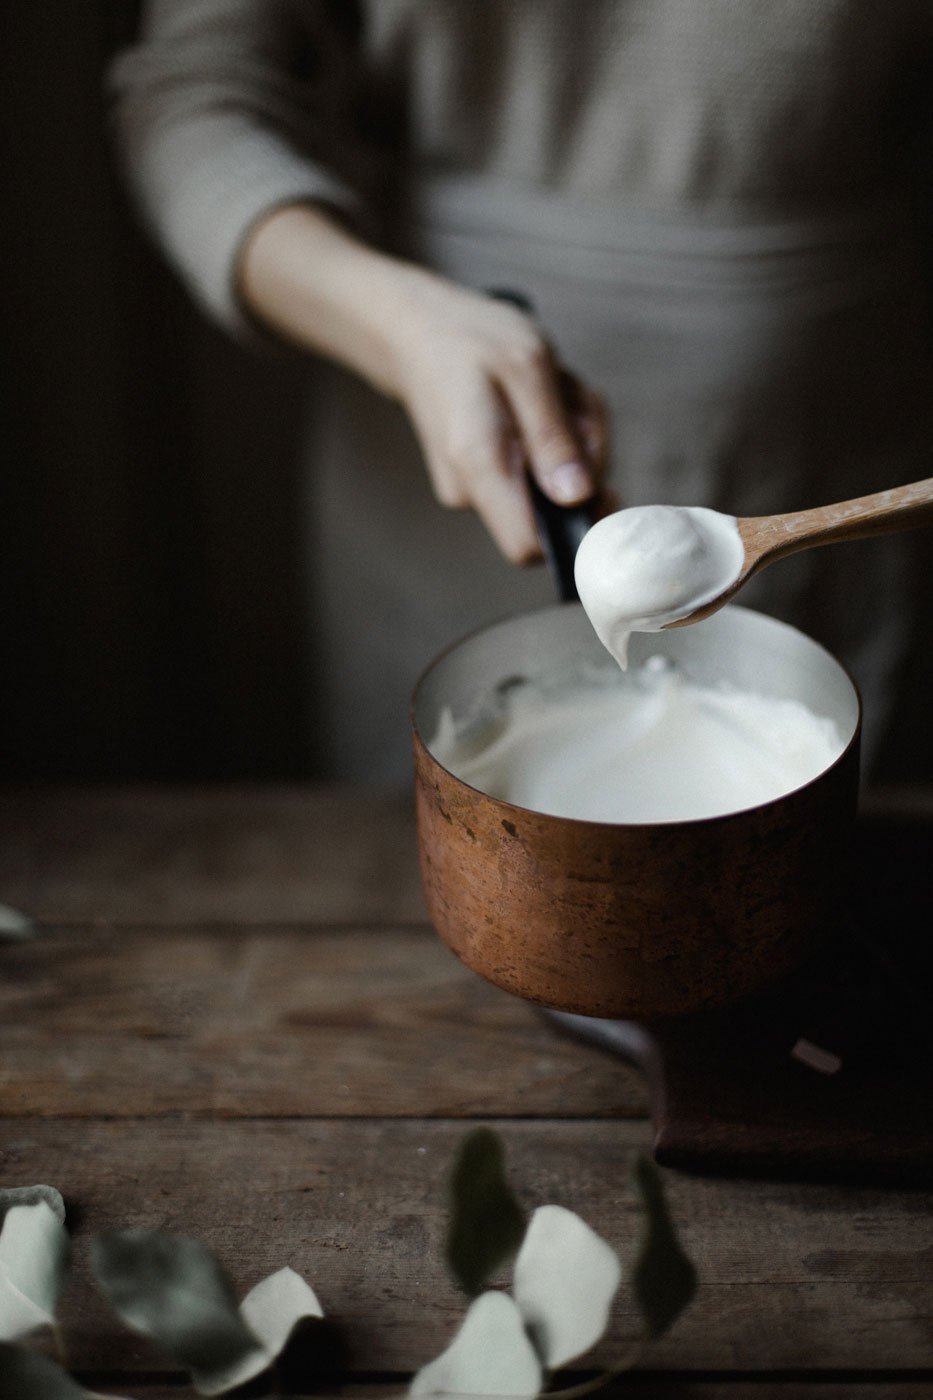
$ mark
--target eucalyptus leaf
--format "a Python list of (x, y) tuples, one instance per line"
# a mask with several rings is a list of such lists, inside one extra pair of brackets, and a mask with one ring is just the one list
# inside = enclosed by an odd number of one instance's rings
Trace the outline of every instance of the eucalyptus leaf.
[(62, 1225), (65, 1221), (65, 1208), (64, 1201), (59, 1191), (51, 1186), (38, 1184), (31, 1186), (0, 1189), (0, 1224), (7, 1210), (16, 1205), (33, 1205), (40, 1201), (45, 1201)]
[(68, 1264), (68, 1238), (63, 1225), (43, 1198), (34, 1204), (15, 1204), (6, 1211), (0, 1231), (0, 1341), (13, 1341), (46, 1326), (54, 1326), (54, 1310)]
[(643, 1224), (637, 1253), (632, 1267), (630, 1279), (635, 1300), (642, 1315), (646, 1337), (651, 1339), (663, 1335), (693, 1298), (697, 1285), (696, 1270), (680, 1244), (668, 1211), (661, 1177), (653, 1162), (641, 1154), (636, 1154), (631, 1167), (632, 1184), (643, 1213)]
[(245, 1297), (240, 1306), (241, 1315), (253, 1334), (273, 1357), (279, 1355), (284, 1348), (296, 1324), (306, 1318), (324, 1318), (324, 1312), (312, 1288), (292, 1268), (286, 1267), (258, 1283)]
[(38, 932), (38, 928), (33, 919), (18, 910), (0, 903), (0, 943), (7, 941), (12, 942), (24, 941), (36, 936)]
[(232, 1283), (211, 1251), (199, 1242), (188, 1238), (135, 1229), (99, 1235), (92, 1241), (91, 1258), (93, 1273), (112, 1306), (127, 1325), (147, 1336), (192, 1372), (212, 1373), (246, 1363), (249, 1356), (258, 1353), (260, 1371), (267, 1364), (266, 1357), (239, 1313)]
[(87, 1393), (81, 1388), (58, 1366), (48, 1358), (21, 1347), (0, 1342), (0, 1400), (87, 1400)]
[(193, 1385), (200, 1394), (210, 1396), (220, 1394), (244, 1384), (269, 1367), (282, 1352), (297, 1324), (307, 1318), (323, 1318), (323, 1311), (313, 1290), (295, 1271), (286, 1267), (257, 1284), (246, 1296), (240, 1306), (241, 1318), (260, 1345), (232, 1364), (211, 1370), (199, 1369), (192, 1372)]
[(450, 1272), (468, 1295), (476, 1295), (500, 1266), (515, 1253), (521, 1243), (525, 1226), (524, 1215), (506, 1180), (504, 1166), (504, 1150), (499, 1136), (487, 1128), (479, 1128), (468, 1134), (460, 1145), (450, 1176), (451, 1213), (446, 1244), (446, 1257)]
[(542, 1362), (551, 1370), (588, 1351), (603, 1334), (607, 1326), (610, 1306), (621, 1279), (621, 1266), (615, 1251), (578, 1216), (563, 1207), (548, 1205), (535, 1210), (515, 1264), (513, 1294)]
[(410, 1396), (485, 1396), (530, 1398), (538, 1395), (542, 1384), (541, 1366), (526, 1334), (521, 1316), (513, 1300), (502, 1292), (486, 1292), (472, 1303), (454, 1340), (445, 1351), (416, 1374), (409, 1388)]

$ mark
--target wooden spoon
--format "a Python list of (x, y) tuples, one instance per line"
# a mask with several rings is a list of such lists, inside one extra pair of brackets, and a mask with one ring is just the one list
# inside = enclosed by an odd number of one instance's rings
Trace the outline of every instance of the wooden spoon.
[(757, 517), (739, 518), (737, 524), (744, 547), (744, 561), (739, 575), (727, 589), (685, 616), (669, 623), (666, 627), (681, 627), (703, 619), (730, 602), (751, 577), (765, 567), (798, 551), (839, 541), (865, 538), (933, 523), (933, 482), (932, 478), (847, 501), (802, 511)]

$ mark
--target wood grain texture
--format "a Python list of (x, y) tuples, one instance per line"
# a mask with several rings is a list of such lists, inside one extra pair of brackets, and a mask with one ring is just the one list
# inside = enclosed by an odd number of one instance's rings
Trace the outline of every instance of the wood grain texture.
[[(308, 1278), (345, 1336), (356, 1372), (408, 1372), (442, 1349), (462, 1314), (462, 1301), (446, 1279), (439, 1258), (444, 1226), (443, 1181), (463, 1125), (447, 1122), (144, 1122), (28, 1122), (3, 1124), (0, 1172), (4, 1183), (46, 1180), (61, 1187), (75, 1220), (77, 1278), (62, 1309), (74, 1365), (86, 1370), (161, 1370), (151, 1348), (120, 1330), (84, 1283), (88, 1234), (130, 1224), (194, 1235), (215, 1248), (242, 1291), (287, 1262)], [(649, 1365), (658, 1369), (767, 1371), (790, 1368), (894, 1369), (929, 1366), (933, 1348), (933, 1305), (930, 1195), (667, 1176), (673, 1211), (702, 1277), (698, 1299), (668, 1337), (650, 1350)], [(630, 1258), (637, 1218), (626, 1178), (631, 1151), (647, 1144), (646, 1124), (526, 1122), (502, 1123), (513, 1183), (526, 1206), (555, 1201), (575, 1209)], [(594, 1362), (610, 1362), (636, 1319), (627, 1294), (619, 1302), (612, 1339), (593, 1353)]]
[[(679, 1381), (651, 1374), (643, 1376), (634, 1373), (620, 1382), (597, 1393), (597, 1400), (929, 1400), (933, 1393), (933, 1379), (922, 1378), (911, 1382), (879, 1382), (868, 1377), (848, 1379), (844, 1381), (808, 1382), (793, 1378), (783, 1382), (770, 1379), (734, 1381), (724, 1377), (709, 1381)], [(406, 1388), (401, 1380), (393, 1380), (381, 1384), (353, 1385), (307, 1391), (305, 1400), (403, 1400)], [(101, 1393), (130, 1400), (194, 1400), (191, 1388), (136, 1383), (122, 1388), (104, 1386)], [(304, 1400), (300, 1394), (291, 1400)]]
[(919, 527), (933, 523), (933, 478), (920, 481), (849, 500), (795, 512), (740, 519), (737, 524), (745, 547), (746, 568), (781, 558), (803, 549), (833, 543), (874, 537), (903, 529)]
[(78, 927), (49, 929), (27, 945), (0, 945), (0, 1116), (127, 1116), (179, 1114), (194, 1116), (419, 1116), (536, 1115), (555, 1117), (644, 1116), (647, 1096), (641, 1073), (628, 1065), (554, 1035), (530, 1006), (486, 984), (459, 963), (428, 928)]
[[(73, 1361), (101, 1392), (144, 1400), (182, 1400), (162, 1357), (118, 1326), (85, 1284), (88, 1237), (99, 1229), (135, 1224), (196, 1235), (216, 1247), (242, 1290), (289, 1261), (314, 1283), (352, 1348), (349, 1377), (397, 1377), (395, 1382), (323, 1392), (361, 1400), (400, 1394), (405, 1374), (442, 1348), (463, 1311), (440, 1266), (444, 1173), (467, 1116), (499, 1117), (516, 1186), (527, 1206), (554, 1200), (577, 1209), (626, 1253), (636, 1222), (625, 1178), (630, 1151), (650, 1138), (646, 1121), (605, 1121), (645, 1111), (644, 1088), (632, 1071), (590, 1048), (559, 1041), (531, 1010), (463, 970), (424, 927), (409, 800), (337, 792), (239, 791), (8, 793), (0, 799), (0, 898), (37, 914), (48, 927), (33, 944), (0, 946), (0, 1185), (48, 1180), (64, 1190), (76, 1239), (77, 1278), (64, 1303)], [(931, 1400), (933, 1354), (930, 1198), (919, 1193), (668, 1176), (674, 1208), (704, 1281), (693, 1309), (647, 1358), (652, 1372), (617, 1392), (656, 1400)], [(634, 1322), (626, 1300), (618, 1309), (618, 1337)]]
[(212, 789), (6, 789), (0, 796), (0, 899), (48, 922), (119, 921), (177, 924), (198, 922), (423, 921), (425, 917), (418, 876), (412, 800), (408, 797), (337, 789), (220, 787)]

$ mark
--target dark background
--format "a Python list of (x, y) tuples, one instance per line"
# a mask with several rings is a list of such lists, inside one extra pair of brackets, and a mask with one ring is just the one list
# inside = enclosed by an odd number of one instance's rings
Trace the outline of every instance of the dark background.
[(116, 169), (105, 90), (107, 63), (135, 34), (138, 6), (125, 0), (46, 0), (40, 4), (4, 5), (0, 26), (5, 78), (0, 86), (0, 153), (4, 186), (0, 262), (6, 368), (2, 380), (2, 716), (0, 762), (8, 779), (304, 778), (316, 770), (308, 732), (308, 629), (301, 612), (298, 453), (305, 366), (241, 349), (204, 321), (142, 233)]

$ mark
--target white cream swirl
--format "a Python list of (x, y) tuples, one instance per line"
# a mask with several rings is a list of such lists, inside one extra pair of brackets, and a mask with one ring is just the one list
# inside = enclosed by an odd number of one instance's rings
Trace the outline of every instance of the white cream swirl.
[(735, 518), (703, 507), (642, 506), (625, 509), (605, 517), (587, 532), (576, 555), (575, 578), (580, 599), (600, 640), (624, 669), (627, 662), (628, 639), (633, 631), (658, 631), (714, 598), (737, 580), (744, 562), (744, 548)]
[(626, 673), (609, 672), (610, 682), (581, 678), (578, 684), (550, 692), (530, 683), (508, 689), (495, 720), (478, 729), (461, 729), (445, 711), (430, 750), (457, 777), (492, 796), (553, 816), (602, 822), (644, 824), (705, 819), (767, 803), (813, 779), (839, 756), (845, 742), (835, 721), (815, 714), (799, 701), (755, 694), (726, 685), (699, 685), (670, 663), (657, 656)]

